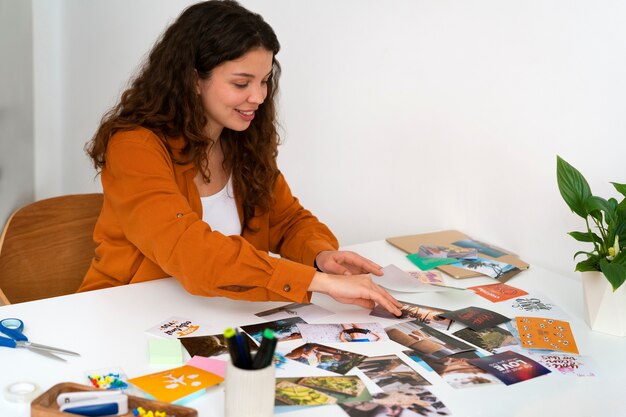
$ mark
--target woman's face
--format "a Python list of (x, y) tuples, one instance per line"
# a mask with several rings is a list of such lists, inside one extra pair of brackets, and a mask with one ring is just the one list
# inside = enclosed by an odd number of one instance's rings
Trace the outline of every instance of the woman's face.
[(242, 131), (248, 128), (255, 116), (255, 112), (265, 99), (267, 95), (267, 81), (272, 72), (273, 53), (262, 48), (256, 48), (248, 52), (238, 59), (224, 62), (213, 69), (209, 78), (197, 80), (197, 92), (201, 97), (202, 103), (208, 119), (207, 133), (211, 139), (217, 139), (221, 133), (224, 127), (237, 131)]

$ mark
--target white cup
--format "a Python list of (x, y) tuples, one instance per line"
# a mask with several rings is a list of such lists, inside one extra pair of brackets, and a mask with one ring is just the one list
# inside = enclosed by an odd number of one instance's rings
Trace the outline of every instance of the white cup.
[(227, 366), (225, 382), (225, 417), (269, 417), (273, 416), (274, 405), (275, 401), (275, 368), (274, 363), (262, 369), (254, 370), (249, 370), (238, 368), (229, 360)]

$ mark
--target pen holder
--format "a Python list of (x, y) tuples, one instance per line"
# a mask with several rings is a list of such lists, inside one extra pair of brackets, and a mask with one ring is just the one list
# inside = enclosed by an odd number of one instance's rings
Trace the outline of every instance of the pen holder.
[(229, 360), (227, 366), (225, 382), (225, 417), (269, 417), (273, 416), (274, 405), (275, 401), (275, 366), (272, 364), (262, 369), (250, 370), (238, 368)]

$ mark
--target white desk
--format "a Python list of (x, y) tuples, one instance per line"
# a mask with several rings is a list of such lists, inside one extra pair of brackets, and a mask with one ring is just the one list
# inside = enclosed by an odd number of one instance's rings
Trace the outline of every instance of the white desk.
[[(262, 322), (254, 313), (279, 305), (275, 303), (255, 303), (190, 296), (173, 278), (26, 303), (0, 307), (0, 318), (19, 317), (26, 323), (25, 333), (33, 341), (81, 352), (81, 358), (68, 357), (67, 363), (51, 360), (24, 349), (0, 348), (0, 389), (21, 379), (38, 383), (44, 391), (57, 383), (66, 381), (85, 383), (85, 371), (120, 366), (130, 378), (161, 370), (148, 365), (146, 329), (172, 316), (183, 316), (213, 325), (216, 333), (221, 333), (225, 327)], [(427, 375), (434, 385), (429, 389), (443, 401), (455, 416), (475, 417), (530, 416), (572, 416), (577, 417), (626, 415), (621, 394), (626, 368), (626, 338), (618, 338), (590, 331), (583, 319), (581, 284), (573, 279), (555, 274), (535, 266), (511, 279), (510, 284), (528, 291), (540, 290), (570, 315), (570, 322), (581, 354), (593, 357), (599, 376), (587, 378), (568, 377), (551, 374), (509, 386), (484, 386), (455, 390), (435, 376)], [(498, 305), (467, 291), (442, 293), (394, 294), (401, 300), (452, 309), (474, 305), (498, 311)], [(386, 328), (392, 321), (369, 316), (369, 312), (358, 307), (339, 304), (325, 296), (316, 294), (312, 301), (337, 313), (321, 322), (357, 322), (380, 321)], [(383, 241), (347, 247), (383, 265), (393, 263), (404, 269), (415, 269), (402, 252)], [(223, 388), (214, 387), (205, 395), (185, 405), (198, 409), (200, 417), (223, 416)], [(345, 344), (345, 349), (366, 354), (379, 355), (401, 351), (400, 346), (391, 341), (366, 344)], [(0, 416), (29, 416), (29, 406), (11, 403), (2, 398), (0, 402)], [(464, 287), (495, 282), (482, 277), (462, 280), (447, 278), (448, 282)], [(280, 414), (286, 417), (319, 416), (319, 408), (312, 407), (307, 410)], [(325, 417), (345, 415), (337, 406), (324, 407)]]

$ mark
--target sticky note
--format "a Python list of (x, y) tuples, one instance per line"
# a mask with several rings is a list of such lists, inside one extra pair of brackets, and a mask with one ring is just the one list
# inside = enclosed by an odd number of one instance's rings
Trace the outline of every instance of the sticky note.
[(182, 346), (178, 339), (151, 339), (149, 342), (149, 365), (182, 365), (183, 361)]

